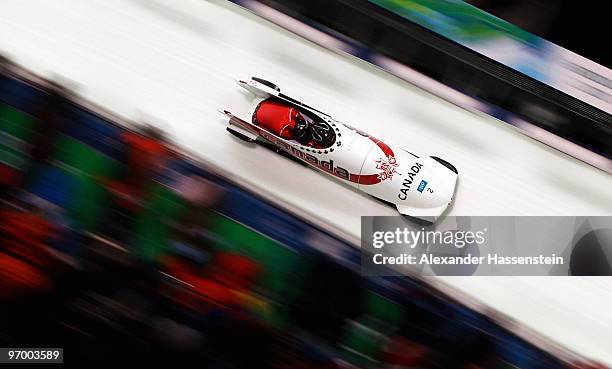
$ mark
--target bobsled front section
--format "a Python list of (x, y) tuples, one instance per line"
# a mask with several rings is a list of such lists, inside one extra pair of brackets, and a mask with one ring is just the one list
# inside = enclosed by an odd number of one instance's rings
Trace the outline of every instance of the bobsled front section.
[(367, 176), (368, 181), (363, 181), (359, 188), (363, 191), (388, 202), (395, 204), (401, 214), (423, 219), (433, 222), (445, 211), (452, 202), (454, 196), (458, 175), (455, 168), (451, 165), (439, 159), (426, 156), (420, 156), (402, 149), (391, 147), (379, 142), (379, 150), (371, 150), (363, 165), (362, 177)]

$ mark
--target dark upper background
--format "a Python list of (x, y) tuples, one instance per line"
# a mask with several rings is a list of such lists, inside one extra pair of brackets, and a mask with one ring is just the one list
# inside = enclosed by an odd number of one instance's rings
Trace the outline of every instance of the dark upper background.
[(561, 46), (607, 67), (612, 68), (612, 56), (610, 38), (611, 32), (609, 23), (610, 13), (609, 8), (611, 7), (607, 1), (596, 1), (588, 0), (584, 1), (554, 0), (467, 0), (467, 2), (481, 9)]

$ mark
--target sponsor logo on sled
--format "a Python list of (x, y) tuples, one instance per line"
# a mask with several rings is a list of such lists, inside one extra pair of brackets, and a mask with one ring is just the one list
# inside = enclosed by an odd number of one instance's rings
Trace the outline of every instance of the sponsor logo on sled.
[(422, 179), (417, 189), (417, 191), (422, 193), (426, 187), (428, 183), (427, 181), (423, 180)]

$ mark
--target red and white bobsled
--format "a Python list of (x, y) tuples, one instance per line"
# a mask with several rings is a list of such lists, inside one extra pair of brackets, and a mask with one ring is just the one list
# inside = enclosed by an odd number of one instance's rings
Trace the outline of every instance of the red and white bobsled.
[(246, 81), (236, 81), (239, 85), (252, 93), (253, 101), (245, 116), (237, 116), (227, 111), (222, 112), (229, 117), (227, 131), (246, 141), (259, 143), (280, 153), (334, 177), (346, 184), (395, 206), (401, 214), (433, 222), (448, 208), (453, 199), (458, 176), (458, 170), (449, 163), (439, 158), (420, 155), (386, 143), (366, 133), (340, 122), (320, 111), (281, 93), (279, 87), (268, 81), (254, 77)]

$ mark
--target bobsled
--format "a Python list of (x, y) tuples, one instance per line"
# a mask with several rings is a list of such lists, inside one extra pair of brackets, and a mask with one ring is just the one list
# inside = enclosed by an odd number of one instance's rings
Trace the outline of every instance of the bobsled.
[(235, 136), (244, 141), (260, 144), (284, 156), (332, 177), (357, 190), (361, 191), (395, 207), (400, 214), (434, 223), (452, 203), (458, 178), (458, 170), (447, 161), (435, 156), (425, 156), (385, 142), (367, 133), (335, 119), (329, 115), (281, 92), (280, 88), (272, 82), (256, 77), (245, 80), (237, 80), (238, 85), (249, 91), (252, 102), (244, 114), (235, 114), (226, 110), (221, 111), (228, 117), (227, 130)]

